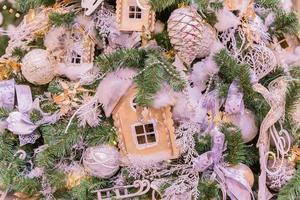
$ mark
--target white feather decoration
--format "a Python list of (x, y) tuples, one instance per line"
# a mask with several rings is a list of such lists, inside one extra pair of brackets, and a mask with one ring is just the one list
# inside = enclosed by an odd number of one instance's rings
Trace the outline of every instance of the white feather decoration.
[(133, 70), (128, 68), (123, 68), (111, 73), (107, 74), (105, 78), (102, 80), (97, 89), (97, 91), (95, 97), (103, 106), (103, 108), (105, 112), (106, 117), (110, 116), (114, 108), (117, 104), (122, 96), (123, 96), (133, 83), (133, 78), (136, 74), (136, 71)]
[(209, 56), (208, 58), (203, 61), (195, 63), (193, 66), (193, 70), (189, 78), (190, 81), (193, 82), (195, 88), (196, 86), (200, 91), (200, 92), (205, 90), (206, 88), (206, 84), (209, 79), (209, 77), (213, 75), (218, 72), (218, 67), (214, 61), (212, 56)]
[(223, 9), (219, 10), (216, 14), (218, 22), (215, 24), (215, 28), (219, 31), (225, 31), (230, 28), (236, 28), (240, 23), (240, 21), (238, 17), (236, 16), (225, 7)]
[(176, 101), (176, 94), (168, 84), (163, 84), (163, 85), (160, 91), (156, 93), (153, 97), (154, 101), (153, 103), (153, 107), (158, 109), (164, 107), (172, 105), (174, 105)]
[(54, 27), (45, 35), (44, 42), (45, 47), (50, 51), (54, 51), (58, 49), (64, 49), (64, 48), (66, 45), (67, 40), (69, 37), (69, 32), (63, 27)]
[(93, 66), (93, 63), (83, 63), (79, 65), (77, 64), (71, 64), (59, 63), (57, 66), (56, 71), (58, 75), (62, 75), (73, 81), (77, 81), (83, 77), (88, 71), (92, 70)]

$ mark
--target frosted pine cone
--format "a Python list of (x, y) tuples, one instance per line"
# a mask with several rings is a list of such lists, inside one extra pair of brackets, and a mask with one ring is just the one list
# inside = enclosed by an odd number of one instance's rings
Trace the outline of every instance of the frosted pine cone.
[(214, 41), (215, 41), (216, 35), (212, 27), (202, 19), (202, 18), (197, 12), (195, 8), (191, 7), (183, 7), (185, 8), (180, 8), (173, 11), (168, 21), (168, 32), (170, 40), (176, 51), (178, 51), (178, 55), (186, 64), (191, 64), (193, 60), (197, 57), (204, 57), (209, 55), (211, 47)]
[[(292, 163), (285, 159), (283, 162), (282, 166), (278, 173), (274, 175), (272, 174), (267, 174), (267, 186), (274, 191), (279, 191), (283, 186), (287, 184), (287, 183), (293, 176), (295, 172), (295, 168), (294, 163)], [(272, 171), (277, 171), (280, 166), (281, 162), (280, 160), (276, 162), (274, 166), (272, 166), (274, 161), (268, 161), (268, 169)]]

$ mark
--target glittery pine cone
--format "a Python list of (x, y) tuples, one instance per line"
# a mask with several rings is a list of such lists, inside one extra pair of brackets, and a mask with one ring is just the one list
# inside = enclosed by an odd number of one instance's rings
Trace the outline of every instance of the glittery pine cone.
[(197, 10), (192, 7), (183, 7), (173, 11), (168, 21), (168, 33), (172, 44), (174, 48), (178, 53), (178, 55), (186, 64), (191, 64), (193, 60), (197, 57), (205, 57), (209, 55), (211, 47), (214, 41), (215, 41), (216, 35), (212, 27), (202, 19), (202, 18), (197, 12)]
[(278, 192), (283, 186), (287, 184), (287, 183), (293, 176), (295, 172), (295, 168), (294, 163), (292, 163), (285, 159), (283, 162), (283, 163), (280, 170), (279, 169), (281, 162), (281, 160), (279, 160), (273, 165), (274, 161), (268, 161), (268, 169), (275, 172), (278, 171), (278, 173), (274, 174), (267, 174), (267, 181), (266, 183), (269, 188), (274, 191)]

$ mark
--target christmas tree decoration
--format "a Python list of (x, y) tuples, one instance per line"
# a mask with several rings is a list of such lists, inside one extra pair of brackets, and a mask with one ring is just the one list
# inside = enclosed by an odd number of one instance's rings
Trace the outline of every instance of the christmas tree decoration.
[(100, 145), (102, 146), (91, 147), (87, 149), (86, 150), (83, 156), (83, 164), (85, 169), (90, 175), (95, 176), (101, 178), (109, 178), (113, 176), (119, 169), (120, 165), (120, 157), (119, 153), (115, 147), (108, 145)]
[(148, 0), (137, 0), (133, 1), (129, 0), (117, 0), (116, 3), (117, 3), (116, 10), (116, 18), (119, 25), (119, 30), (124, 31), (137, 31), (141, 32), (143, 30), (143, 26), (146, 30), (153, 31), (154, 31), (155, 19), (155, 12), (152, 11), (149, 3)]
[(131, 159), (140, 160), (140, 164), (152, 163), (170, 159), (179, 157), (179, 151), (175, 143), (175, 139), (173, 123), (171, 116), (170, 107), (164, 107), (159, 109), (143, 107), (139, 107), (136, 103), (136, 88), (130, 88), (119, 101), (112, 113), (116, 129), (117, 128), (119, 136), (119, 144), (121, 151), (121, 155), (130, 162)]
[(273, 171), (279, 171), (276, 173), (272, 174), (267, 174), (267, 184), (270, 189), (274, 191), (279, 191), (282, 187), (286, 185), (293, 176), (296, 170), (295, 171), (295, 167), (294, 163), (291, 162), (286, 159), (283, 162), (283, 164), (280, 163), (281, 161), (274, 163), (276, 161), (268, 161), (268, 168)]
[(171, 42), (174, 48), (178, 53), (178, 55), (183, 61), (189, 65), (197, 57), (202, 58), (208, 56), (210, 52), (212, 46), (216, 39), (216, 34), (210, 25), (203, 20), (194, 7), (182, 7), (184, 8), (179, 8), (172, 12), (171, 16), (168, 20), (168, 33)]
[(51, 64), (48, 53), (46, 50), (40, 49), (35, 49), (26, 54), (22, 60), (22, 64), (21, 71), (22, 69), (22, 74), (29, 82), (34, 84), (41, 85), (49, 83), (54, 77), (55, 75), (54, 66)]
[(236, 165), (231, 167), (231, 168), (238, 171), (245, 177), (245, 179), (251, 187), (254, 185), (254, 176), (252, 171), (247, 165), (243, 164), (240, 164)]
[(85, 14), (87, 15), (91, 15), (100, 5), (103, 1), (104, 0), (95, 0), (97, 1), (91, 0), (82, 0), (81, 3), (81, 7), (85, 9), (86, 9)]
[(255, 73), (257, 79), (259, 80), (265, 76), (273, 70), (274, 70), (277, 64), (277, 60), (272, 50), (264, 46), (258, 45), (253, 45), (245, 57), (245, 62), (249, 64), (254, 72), (254, 75)]
[(232, 123), (241, 129), (242, 136), (245, 142), (246, 143), (247, 143), (254, 139), (258, 133), (258, 129), (256, 125), (256, 120), (255, 116), (251, 110), (246, 109), (243, 113), (239, 114), (226, 115), (226, 119), (227, 121)]
[(83, 179), (87, 176), (84, 168), (78, 164), (74, 164), (69, 171), (67, 176), (66, 187), (69, 189), (71, 189), (79, 185), (82, 180)]
[[(150, 189), (150, 182), (147, 180), (137, 180), (132, 184), (134, 185), (119, 186), (112, 188), (97, 190), (96, 193), (97, 191), (98, 200), (102, 200), (117, 199), (124, 199), (138, 197), (142, 196), (147, 193)], [(138, 190), (133, 192), (134, 188)]]
[(299, 111), (300, 94), (299, 41), (298, 3), (288, 0), (169, 0), (165, 1), (155, 0), (0, 0), (0, 193), (0, 199), (90, 200), (99, 199), (208, 200), (216, 199), (245, 200), (296, 200), (300, 194), (299, 181), (300, 140)]

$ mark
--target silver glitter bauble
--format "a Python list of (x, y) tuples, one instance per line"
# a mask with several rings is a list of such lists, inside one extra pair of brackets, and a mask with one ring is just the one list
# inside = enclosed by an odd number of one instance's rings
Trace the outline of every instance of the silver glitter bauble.
[(83, 155), (83, 163), (84, 167), (89, 174), (96, 177), (103, 178), (109, 178), (113, 176), (119, 169), (120, 165), (120, 156), (118, 151), (114, 146), (106, 145), (101, 145), (99, 146), (87, 148)]

